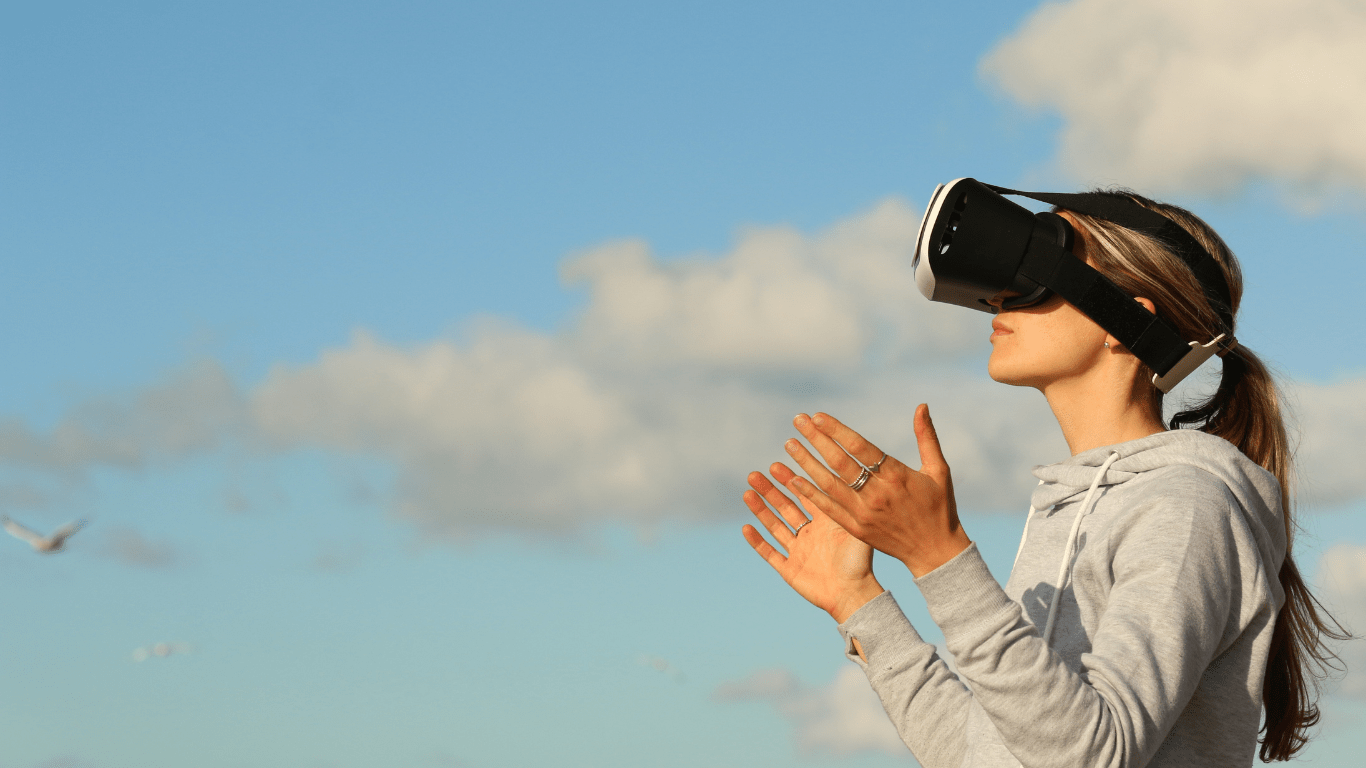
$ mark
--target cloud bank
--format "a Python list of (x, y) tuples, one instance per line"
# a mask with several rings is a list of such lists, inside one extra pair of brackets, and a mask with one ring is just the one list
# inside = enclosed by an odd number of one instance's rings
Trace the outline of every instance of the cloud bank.
[(910, 757), (909, 750), (902, 742), (861, 670), (854, 666), (840, 668), (833, 681), (822, 688), (805, 685), (791, 673), (782, 669), (759, 671), (742, 680), (723, 684), (716, 689), (712, 697), (721, 702), (768, 701), (793, 727), (793, 737), (799, 751), (808, 755), (842, 757), (864, 752), (881, 752), (904, 758)]
[(1326, 508), (1340, 507), (1366, 496), (1366, 474), (1361, 471), (1359, 457), (1366, 425), (1366, 377), (1325, 385), (1299, 382), (1291, 387), (1293, 408), (1299, 427), (1301, 441), (1296, 456), (1300, 484), (1299, 497), (1311, 505)]
[(1055, 111), (1063, 118), (1058, 160), (1069, 174), (1091, 183), (1121, 183), (1156, 192), (1228, 192), (1254, 179), (1270, 179), (1304, 200), (1341, 187), (1366, 191), (1366, 47), (1366, 4), (1356, 0), (1152, 0), (1140, 4), (1115, 0), (1075, 0), (1042, 5), (1023, 25), (981, 60), (981, 73), (1016, 101), (1033, 108)]
[(991, 507), (1017, 502), (1030, 484), (1018, 458), (1025, 454), (1056, 456), (1061, 448), (1041, 399), (988, 384), (973, 353), (986, 351), (987, 317), (925, 302), (914, 290), (910, 259), (920, 213), (894, 199), (812, 237), (779, 227), (746, 230), (731, 251), (717, 258), (660, 259), (641, 242), (612, 243), (575, 256), (563, 268), (567, 283), (586, 286), (589, 302), (580, 318), (560, 334), (548, 335), (489, 321), (472, 327), (465, 343), (443, 340), (401, 349), (364, 334), (308, 366), (277, 368), (250, 398), (255, 432), (275, 448), (316, 447), (388, 458), (400, 468), (396, 513), (425, 529), (457, 535), (492, 526), (533, 531), (567, 530), (601, 519), (642, 523), (736, 517), (745, 474), (780, 458), (794, 413), (821, 408), (838, 414), (898, 455), (915, 456), (909, 421), (917, 401), (935, 402), (958, 466), (968, 505)]
[[(807, 235), (782, 226), (746, 230), (726, 254), (664, 260), (640, 242), (612, 243), (577, 254), (563, 265), (566, 282), (586, 289), (588, 305), (558, 333), (543, 333), (488, 319), (469, 325), (462, 338), (399, 346), (359, 331), (349, 345), (325, 351), (313, 363), (277, 367), (252, 388), (240, 388), (220, 367), (208, 362), (130, 396), (85, 404), (44, 434), (16, 421), (0, 425), (0, 510), (37, 506), (94, 467), (134, 469), (233, 446), (267, 455), (307, 449), (379, 459), (396, 468), (390, 511), (429, 536), (461, 538), (501, 529), (539, 536), (563, 534), (606, 521), (636, 525), (746, 518), (740, 498), (747, 472), (787, 458), (781, 447), (796, 412), (824, 410), (837, 415), (891, 454), (918, 464), (911, 422), (916, 403), (930, 402), (964, 511), (1020, 511), (1034, 482), (1028, 468), (1067, 456), (1058, 427), (1038, 392), (995, 385), (985, 374), (989, 316), (924, 301), (912, 284), (911, 255), (920, 215), (903, 201), (889, 200), (820, 232)], [(1366, 497), (1366, 482), (1350, 461), (1366, 423), (1366, 379), (1299, 387), (1305, 501), (1327, 508)], [(126, 561), (147, 565), (169, 562), (169, 552), (130, 538), (119, 547)]]
[(1347, 544), (1333, 545), (1321, 558), (1319, 580), (1322, 585), (1321, 598), (1339, 622), (1356, 637), (1340, 645), (1339, 653), (1348, 670), (1338, 691), (1341, 695), (1366, 700), (1366, 546)]

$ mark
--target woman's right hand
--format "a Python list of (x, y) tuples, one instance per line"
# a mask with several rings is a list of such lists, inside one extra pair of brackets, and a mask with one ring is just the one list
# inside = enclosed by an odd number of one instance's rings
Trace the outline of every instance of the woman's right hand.
[[(842, 623), (860, 607), (883, 591), (872, 572), (872, 548), (849, 534), (822, 511), (813, 508), (809, 523), (803, 524), (807, 517), (803, 510), (761, 473), (753, 471), (747, 478), (752, 489), (744, 494), (744, 502), (777, 543), (788, 553), (785, 557), (750, 524), (743, 527), (743, 536), (756, 551), (800, 595)], [(770, 466), (770, 472), (781, 485), (787, 485), (796, 475), (780, 462)], [(793, 529), (801, 528), (794, 536)]]

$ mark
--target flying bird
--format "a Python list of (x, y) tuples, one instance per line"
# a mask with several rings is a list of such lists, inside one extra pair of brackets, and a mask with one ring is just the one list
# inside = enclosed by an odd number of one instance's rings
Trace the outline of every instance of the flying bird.
[(36, 551), (43, 554), (52, 554), (63, 550), (66, 540), (85, 525), (85, 521), (76, 521), (65, 525), (59, 528), (50, 535), (44, 536), (14, 521), (6, 516), (0, 516), (0, 523), (8, 533), (17, 538), (28, 543)]

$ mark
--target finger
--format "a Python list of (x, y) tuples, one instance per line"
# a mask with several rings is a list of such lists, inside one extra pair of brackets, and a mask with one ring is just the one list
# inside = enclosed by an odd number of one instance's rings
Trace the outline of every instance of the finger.
[(742, 529), (743, 536), (755, 551), (772, 567), (781, 575), (786, 565), (786, 558), (764, 539), (762, 535), (751, 525), (745, 525)]
[(814, 425), (812, 419), (805, 414), (799, 414), (794, 420), (794, 425), (821, 455), (830, 469), (847, 483), (857, 478), (863, 469), (863, 465), (853, 458), (840, 443)]
[[(785, 465), (776, 461), (769, 469), (775, 480), (779, 482), (780, 486), (791, 492), (799, 505), (799, 511), (813, 519), (825, 515), (821, 508), (813, 503), (810, 493), (820, 496), (825, 496), (820, 491)], [(798, 490), (794, 483), (805, 483), (808, 490), (808, 494)]]
[(784, 447), (791, 457), (813, 482), (816, 486), (827, 494), (833, 493), (836, 488), (842, 487), (847, 488), (847, 483), (835, 475), (826, 467), (822, 461), (813, 456), (799, 440), (792, 438), (785, 442)]
[(922, 404), (917, 407), (914, 420), (914, 427), (922, 466), (920, 471), (942, 482), (947, 482), (949, 474), (949, 467), (943, 455), (942, 448), (926, 404)]
[[(807, 480), (793, 474), (786, 485), (799, 498), (806, 509), (811, 511), (813, 519), (823, 514), (857, 538), (859, 534), (860, 527), (846, 508)], [(846, 485), (841, 485), (845, 493), (852, 494)]]
[(806, 473), (816, 487), (835, 502), (847, 509), (854, 509), (861, 504), (856, 493), (851, 489), (850, 484), (840, 477), (834, 474), (817, 459), (797, 439), (789, 439), (785, 446), (791, 456)]
[(803, 510), (771, 483), (760, 472), (752, 472), (748, 478), (750, 486), (761, 495), (782, 517), (794, 530), (808, 520), (807, 516)]
[(837, 419), (825, 413), (817, 413), (810, 420), (817, 430), (839, 444), (852, 457), (866, 466), (871, 466), (884, 456), (883, 451)]
[(791, 528), (781, 520), (765, 505), (763, 500), (753, 491), (746, 491), (743, 497), (744, 501), (751, 511), (762, 525), (785, 550), (790, 550), (794, 535)]

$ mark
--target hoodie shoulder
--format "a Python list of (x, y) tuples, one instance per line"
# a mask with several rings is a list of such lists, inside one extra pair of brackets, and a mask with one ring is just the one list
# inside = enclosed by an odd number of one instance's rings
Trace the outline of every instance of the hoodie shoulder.
[(1192, 464), (1170, 464), (1139, 473), (1129, 482), (1136, 486), (1140, 484), (1156, 484), (1157, 488), (1152, 491), (1169, 495), (1195, 491), (1215, 491), (1227, 492), (1230, 490), (1227, 483), (1217, 475), (1208, 470)]
[(1225, 481), (1207, 470), (1188, 464), (1171, 464), (1139, 474), (1123, 486), (1128, 506), (1157, 507), (1174, 510), (1183, 516), (1227, 516), (1231, 514), (1242, 515), (1242, 506), (1233, 491)]
[[(1269, 583), (1274, 581), (1285, 551), (1284, 523), (1280, 510), (1279, 487), (1272, 476), (1230, 445), (1221, 460), (1170, 463), (1137, 473), (1121, 486), (1113, 502), (1121, 504), (1109, 534), (1132, 541), (1135, 534), (1145, 547), (1161, 547), (1163, 541), (1184, 552), (1191, 544), (1206, 553), (1231, 547), (1258, 551), (1255, 560)], [(1274, 594), (1279, 587), (1270, 584), (1269, 591)]]

